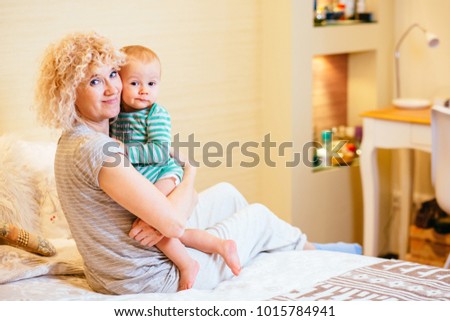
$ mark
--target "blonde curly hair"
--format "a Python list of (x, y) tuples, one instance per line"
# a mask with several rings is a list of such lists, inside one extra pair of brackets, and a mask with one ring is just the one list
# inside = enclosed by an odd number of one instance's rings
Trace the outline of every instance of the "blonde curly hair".
[(40, 73), (37, 83), (35, 95), (36, 107), (39, 120), (44, 124), (50, 127), (66, 130), (70, 130), (80, 119), (75, 106), (77, 87), (89, 77), (89, 73), (92, 68), (104, 65), (110, 65), (115, 68), (119, 69), (125, 62), (125, 57), (123, 53), (115, 49), (110, 41), (94, 32), (88, 33), (77, 33), (71, 34), (65, 37), (58, 42), (49, 46), (45, 52), (44, 57), (41, 64)]

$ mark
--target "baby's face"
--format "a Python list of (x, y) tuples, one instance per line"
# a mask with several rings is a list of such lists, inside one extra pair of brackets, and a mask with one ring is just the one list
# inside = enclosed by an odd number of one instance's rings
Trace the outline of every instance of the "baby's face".
[(151, 106), (155, 103), (159, 93), (160, 79), (160, 63), (156, 60), (150, 63), (143, 63), (136, 60), (132, 60), (119, 70), (123, 85), (122, 97), (123, 105), (123, 109), (127, 112), (143, 109)]

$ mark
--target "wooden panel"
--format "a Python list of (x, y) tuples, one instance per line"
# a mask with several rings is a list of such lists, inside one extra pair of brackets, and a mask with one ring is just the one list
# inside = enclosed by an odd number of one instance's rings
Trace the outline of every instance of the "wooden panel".
[(425, 229), (419, 228), (413, 225), (411, 226), (410, 227), (410, 237), (439, 244), (441, 244), (446, 245), (450, 247), (450, 234), (440, 234), (435, 232), (433, 228)]
[(388, 107), (390, 108), (372, 110), (365, 112), (361, 113), (361, 116), (364, 117), (389, 120), (402, 122), (419, 123), (417, 124), (431, 125), (431, 108), (413, 109), (404, 109), (392, 107)]
[(312, 95), (313, 105), (313, 124), (316, 138), (320, 138), (320, 133), (322, 130), (329, 129), (343, 125), (347, 125), (347, 89), (348, 67), (348, 54), (338, 54), (336, 55), (316, 56), (313, 60), (313, 91)]
[(408, 261), (422, 264), (434, 266), (439, 267), (443, 267), (445, 263), (445, 260), (435, 260), (423, 258), (424, 257), (415, 256), (411, 254), (407, 253), (405, 257), (405, 260)]
[(410, 254), (414, 256), (432, 260), (445, 262), (447, 257), (450, 252), (450, 246), (448, 245), (436, 243), (430, 241), (411, 238), (410, 241)]
[(428, 229), (422, 229), (415, 226), (410, 226), (410, 251), (409, 256), (412, 261), (422, 263), (438, 266), (443, 266), (450, 251), (450, 234), (440, 234), (435, 232), (432, 228)]

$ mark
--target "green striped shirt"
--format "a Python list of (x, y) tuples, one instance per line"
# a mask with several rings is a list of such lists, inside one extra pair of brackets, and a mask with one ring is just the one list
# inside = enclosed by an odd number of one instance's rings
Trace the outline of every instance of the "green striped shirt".
[(183, 171), (182, 169), (169, 154), (171, 141), (171, 119), (169, 114), (165, 108), (155, 103), (151, 107), (131, 112), (123, 112), (119, 114), (117, 119), (110, 127), (110, 133), (112, 137), (124, 142), (127, 145), (128, 157), (130, 161), (138, 171), (151, 181), (155, 182), (164, 176), (176, 176), (180, 180), (182, 179)]

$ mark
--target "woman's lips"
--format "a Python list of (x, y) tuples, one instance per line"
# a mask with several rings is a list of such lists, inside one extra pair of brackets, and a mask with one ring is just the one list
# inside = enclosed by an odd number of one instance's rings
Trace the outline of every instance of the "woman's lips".
[(117, 98), (107, 99), (109, 100), (104, 100), (104, 103), (109, 104), (114, 104), (118, 103), (118, 98), (116, 97)]

